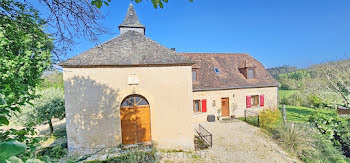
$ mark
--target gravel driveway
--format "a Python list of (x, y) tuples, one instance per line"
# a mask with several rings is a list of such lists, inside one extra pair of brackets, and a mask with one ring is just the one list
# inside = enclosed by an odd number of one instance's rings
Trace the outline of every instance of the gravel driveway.
[[(205, 157), (201, 157), (206, 161), (213, 162), (243, 162), (251, 163), (255, 162), (258, 163), (285, 162), (295, 162), (295, 160), (288, 158), (287, 154), (268, 136), (262, 132), (259, 128), (252, 126), (244, 122), (237, 120), (229, 122), (223, 123), (217, 121), (215, 122), (208, 122), (200, 123), (203, 127), (213, 134), (213, 147), (202, 151)], [(198, 124), (195, 124), (195, 127), (198, 127)]]

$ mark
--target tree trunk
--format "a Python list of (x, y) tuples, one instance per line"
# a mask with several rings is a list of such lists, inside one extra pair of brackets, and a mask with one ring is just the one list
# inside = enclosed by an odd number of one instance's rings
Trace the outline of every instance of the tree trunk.
[(53, 135), (53, 125), (51, 119), (48, 119), (48, 121), (50, 132), (50, 136)]

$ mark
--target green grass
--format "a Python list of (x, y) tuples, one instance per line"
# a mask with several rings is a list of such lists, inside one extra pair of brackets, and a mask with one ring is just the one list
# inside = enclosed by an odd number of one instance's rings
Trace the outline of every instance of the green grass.
[(279, 99), (286, 98), (290, 96), (294, 93), (300, 91), (298, 90), (280, 90), (278, 91)]
[[(286, 105), (287, 117), (287, 121), (289, 121), (299, 123), (304, 123), (309, 121), (309, 117), (312, 112), (315, 109), (311, 108), (305, 107), (292, 106)], [(331, 111), (323, 110), (321, 111), (325, 113), (325, 114), (329, 114), (333, 113)], [(282, 106), (280, 106), (281, 112), (282, 110)]]

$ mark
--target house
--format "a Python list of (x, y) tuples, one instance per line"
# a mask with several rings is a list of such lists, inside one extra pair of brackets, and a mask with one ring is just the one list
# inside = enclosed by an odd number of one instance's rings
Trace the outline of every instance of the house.
[(192, 67), (193, 97), (193, 103), (194, 121), (197, 122), (207, 121), (207, 115), (215, 115), (220, 118), (231, 117), (240, 117), (244, 116), (244, 111), (249, 110), (257, 112), (266, 107), (277, 107), (278, 103), (277, 97), (278, 93), (278, 83), (269, 73), (260, 62), (256, 60), (248, 54), (242, 53), (178, 53), (191, 59), (195, 63)]
[(140, 144), (152, 144), (160, 149), (179, 149), (188, 151), (194, 149), (194, 134), (193, 121), (205, 121), (207, 115), (213, 114), (219, 117), (242, 116), (245, 109), (257, 110), (265, 107), (270, 103), (277, 106), (277, 83), (260, 63), (247, 54), (201, 53), (178, 53), (163, 46), (145, 36), (145, 27), (139, 21), (131, 3), (124, 21), (119, 27), (120, 35), (104, 43), (65, 61), (59, 64), (63, 67), (63, 73), (65, 96), (66, 124), (69, 153), (73, 155), (78, 154), (86, 154), (123, 145)]
[(151, 143), (161, 149), (171, 149), (194, 150), (194, 134), (192, 122), (192, 86), (191, 67), (193, 62), (186, 57), (182, 56), (150, 39), (145, 36), (145, 27), (139, 21), (131, 3), (125, 19), (119, 27), (120, 35), (102, 44), (65, 61), (59, 64), (63, 67), (66, 119), (66, 127), (69, 153), (73, 155), (78, 154), (88, 154), (103, 149), (107, 149), (123, 145), (143, 143)]

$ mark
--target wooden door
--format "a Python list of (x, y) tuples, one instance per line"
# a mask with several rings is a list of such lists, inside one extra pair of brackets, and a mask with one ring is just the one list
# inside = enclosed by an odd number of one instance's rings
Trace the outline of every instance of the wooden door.
[(129, 103), (132, 103), (132, 106), (122, 106), (120, 110), (121, 121), (122, 143), (123, 145), (132, 144), (151, 142), (151, 133), (150, 112), (149, 105), (137, 105), (141, 103), (136, 99), (134, 100), (129, 100), (128, 104)]
[(222, 116), (229, 116), (229, 98), (222, 98), (221, 100), (222, 112)]

